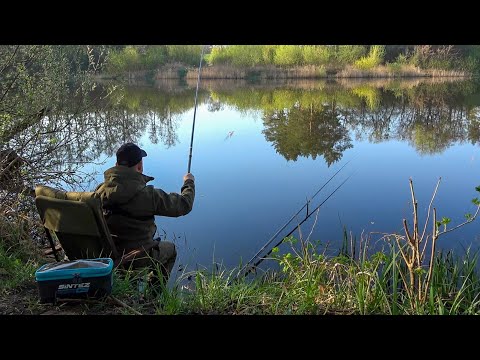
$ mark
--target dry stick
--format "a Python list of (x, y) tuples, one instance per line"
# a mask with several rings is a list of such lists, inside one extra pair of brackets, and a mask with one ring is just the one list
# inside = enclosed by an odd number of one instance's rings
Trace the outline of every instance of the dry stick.
[(414, 249), (415, 249), (413, 240), (410, 234), (408, 229), (406, 220), (404, 218), (403, 220), (404, 228), (408, 239), (410, 248), (412, 253), (411, 257), (407, 255), (409, 255), (407, 250), (405, 258), (407, 266), (409, 271), (410, 279), (410, 285), (413, 290), (414, 284), (413, 264), (414, 262)]
[[(415, 259), (417, 263), (417, 267), (420, 266), (418, 250), (418, 241), (419, 243), (418, 234), (418, 225), (417, 202), (415, 196), (412, 179), (410, 177), (409, 182), (412, 199), (413, 215), (413, 237), (409, 232), (407, 224), (406, 219), (403, 219), (404, 228), (408, 238), (411, 250), (411, 261), (407, 265), (409, 269), (410, 279), (410, 285), (414, 290), (415, 286), (415, 279), (413, 269), (415, 266)], [(420, 283), (420, 281), (417, 282)]]
[[(60, 298), (56, 300), (59, 302), (70, 303), (104, 303), (103, 301), (94, 299), (76, 299), (64, 298)], [(142, 315), (141, 313), (134, 309), (130, 306), (111, 295), (107, 298), (113, 300), (114, 303), (121, 306), (126, 308), (138, 315)]]
[(427, 293), (429, 288), (432, 275), (433, 274), (434, 258), (436, 243), (437, 240), (439, 235), (436, 223), (437, 216), (436, 212), (436, 208), (434, 206), (433, 211), (433, 222), (432, 239), (431, 254), (430, 258), (429, 269), (425, 286), (425, 290), (424, 294), (423, 299), (426, 299)]
[(413, 230), (415, 250), (415, 255), (417, 259), (417, 267), (420, 266), (419, 247), (419, 242), (420, 240), (418, 234), (419, 236), (418, 227), (418, 203), (415, 196), (413, 182), (411, 178), (409, 180), (410, 184), (410, 188), (412, 197), (412, 203), (414, 211), (414, 225)]
[(9, 60), (8, 60), (0, 71), (0, 74), (2, 74), (4, 70), (8, 67), (15, 56), (20, 46), (21, 45), (17, 45), (14, 51)]
[(111, 299), (117, 304), (128, 309), (137, 315), (142, 315), (142, 314), (130, 306), (111, 295), (108, 297)]
[(415, 249), (414, 242), (410, 233), (408, 227), (406, 220), (407, 219), (403, 219), (403, 223), (405, 232), (407, 236), (408, 242), (411, 252), (411, 257), (408, 252), (408, 248), (405, 253), (404, 253), (402, 249), (400, 248), (405, 261), (409, 271), (410, 281), (410, 285), (413, 289), (414, 277), (413, 273), (414, 253)]
[(414, 247), (414, 242), (410, 233), (408, 227), (406, 219), (403, 219), (403, 224), (406, 235), (407, 235), (408, 243), (411, 246), (409, 247)]
[[(416, 257), (416, 269), (421, 268), (421, 263), (419, 246), (420, 242), (418, 226), (418, 202), (415, 196), (413, 182), (410, 177), (410, 184), (412, 199), (414, 199), (413, 207), (414, 209), (414, 237), (415, 243), (414, 241), (415, 246), (414, 257)], [(422, 292), (421, 288), (422, 282), (420, 276), (422, 275), (418, 275), (416, 280), (417, 280), (418, 294), (419, 300), (421, 297)]]
[[(423, 246), (422, 252), (421, 254), (421, 258), (423, 259), (425, 254), (426, 248), (428, 244), (428, 241), (430, 236), (431, 235), (427, 234), (424, 245)], [(432, 237), (433, 239), (433, 235), (432, 233)]]
[[(431, 211), (431, 207), (436, 196), (437, 191), (441, 180), (441, 177), (440, 177), (437, 182), (435, 189), (430, 202), (427, 213), (427, 216), (422, 234), (420, 239), (423, 240), (429, 220), (430, 213)], [(425, 242), (423, 249), (422, 248), (421, 258), (423, 258), (426, 246), (428, 241), (428, 236), (427, 239)]]
[(4, 168), (0, 173), (0, 177), (2, 177), (14, 164), (18, 161), (19, 157), (18, 156), (10, 162), (9, 165)]
[[(399, 269), (399, 273), (402, 278), (403, 283), (407, 292), (411, 299), (412, 295), (406, 279), (404, 275), (401, 270), (402, 269)], [(408, 267), (408, 260), (407, 260), (402, 248), (399, 240), (397, 236), (396, 235), (395, 239), (400, 250), (403, 258), (405, 262), (407, 265)]]

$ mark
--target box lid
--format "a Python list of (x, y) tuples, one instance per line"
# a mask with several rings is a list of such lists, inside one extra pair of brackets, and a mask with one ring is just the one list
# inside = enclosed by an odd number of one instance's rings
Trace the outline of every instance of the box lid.
[(71, 261), (51, 263), (41, 266), (35, 273), (35, 277), (37, 281), (43, 281), (65, 279), (69, 279), (75, 276), (86, 277), (99, 277), (108, 275), (112, 272), (113, 266), (113, 260), (110, 258), (97, 258), (95, 259), (79, 259)]

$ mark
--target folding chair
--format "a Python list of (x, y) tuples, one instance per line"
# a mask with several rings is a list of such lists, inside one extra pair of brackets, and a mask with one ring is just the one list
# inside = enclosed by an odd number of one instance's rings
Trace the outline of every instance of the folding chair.
[(46, 186), (37, 186), (35, 190), (35, 202), (53, 252), (56, 260), (60, 262), (54, 240), (59, 242), (65, 253), (70, 260), (106, 257), (112, 257), (115, 267), (120, 266), (125, 267), (136, 258), (147, 255), (149, 248), (144, 247), (133, 250), (126, 254), (120, 254), (116, 247), (104, 218), (100, 199), (95, 197), (95, 192), (67, 192)]

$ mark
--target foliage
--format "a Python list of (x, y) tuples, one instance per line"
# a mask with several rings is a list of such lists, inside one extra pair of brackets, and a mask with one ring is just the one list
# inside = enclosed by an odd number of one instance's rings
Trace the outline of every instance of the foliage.
[(108, 59), (108, 65), (106, 69), (107, 73), (116, 74), (132, 71), (147, 70), (155, 70), (159, 67), (168, 63), (181, 63), (188, 66), (198, 66), (202, 49), (202, 45), (157, 45), (139, 46), (128, 45), (118, 49), (114, 49), (110, 51)]
[(303, 58), (305, 64), (318, 65), (323, 65), (329, 63), (333, 55), (331, 51), (329, 51), (328, 47), (324, 45), (307, 45), (303, 47)]
[[(304, 65), (324, 66), (328, 69), (336, 69), (350, 65), (362, 70), (370, 70), (382, 64), (389, 65), (393, 72), (399, 73), (402, 68), (408, 65), (416, 69), (455, 70), (473, 72), (478, 71), (480, 64), (480, 51), (476, 45), (376, 45), (371, 46), (361, 45), (216, 45), (207, 47), (205, 59), (209, 65), (232, 65), (238, 67), (250, 67), (270, 65), (285, 67), (306, 66)], [(168, 63), (177, 63), (193, 67), (198, 66), (202, 45), (126, 45), (122, 46), (111, 47), (107, 72), (116, 74), (124, 72), (142, 70), (155, 70)]]
[(377, 45), (373, 45), (370, 49), (368, 56), (365, 56), (361, 58), (354, 63), (357, 68), (364, 70), (368, 70), (373, 68), (376, 66), (380, 65), (383, 61), (385, 54), (385, 46)]
[(96, 72), (101, 66), (94, 58), (90, 58), (91, 64), (85, 70), (84, 59), (93, 56), (91, 47), (71, 46), (25, 45), (5, 45), (0, 47), (0, 91), (2, 95), (0, 99), (0, 117), (2, 121), (2, 126), (0, 134), (0, 139), (3, 143), (8, 142), (18, 130), (32, 125), (48, 113), (57, 113), (63, 110), (65, 98), (73, 96), (81, 97), (91, 90), (93, 84), (89, 81), (87, 76)]
[(339, 46), (335, 46), (335, 56), (338, 62), (342, 64), (351, 64), (353, 63), (366, 54), (367, 50), (365, 46), (359, 45), (341, 45)]
[(293, 45), (282, 45), (277, 47), (274, 58), (275, 65), (284, 66), (289, 66), (300, 65), (304, 63), (303, 50), (299, 46)]
[(169, 62), (181, 62), (187, 65), (194, 66), (198, 66), (200, 58), (202, 51), (202, 45), (166, 45), (166, 52), (167, 58)]

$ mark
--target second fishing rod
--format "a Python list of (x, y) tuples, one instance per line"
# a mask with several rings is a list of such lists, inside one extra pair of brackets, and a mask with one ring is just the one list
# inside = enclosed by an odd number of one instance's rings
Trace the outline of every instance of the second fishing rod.
[[(349, 164), (351, 160), (349, 160), (326, 181), (315, 193), (282, 227), (276, 231), (276, 232), (258, 252), (241, 268), (236, 278), (238, 279), (242, 274), (252, 263), (278, 236), (295, 218), (299, 215), (301, 211), (307, 208), (307, 213), (305, 219), (299, 224), (290, 232), (288, 236), (300, 225), (305, 221), (318, 209), (345, 183), (348, 178), (327, 197), (313, 212), (309, 212), (309, 205), (312, 201), (328, 183), (334, 179), (338, 173), (342, 170)], [(258, 266), (259, 263), (265, 259), (263, 256), (260, 260), (248, 269), (248, 271), (244, 273), (244, 276), (251, 272), (252, 268)], [(284, 236), (280, 242), (277, 246), (281, 243), (286, 236)], [(266, 256), (271, 253), (272, 250), (270, 250)]]

